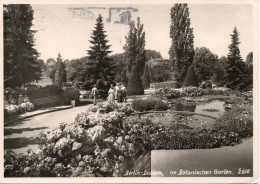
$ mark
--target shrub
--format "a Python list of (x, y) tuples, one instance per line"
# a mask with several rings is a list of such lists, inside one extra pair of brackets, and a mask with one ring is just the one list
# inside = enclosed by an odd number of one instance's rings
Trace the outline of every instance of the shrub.
[(165, 110), (169, 108), (168, 104), (166, 103), (160, 99), (156, 98), (147, 98), (149, 99), (145, 99), (133, 100), (131, 104), (132, 108), (137, 111), (141, 111), (156, 110)]
[(160, 89), (155, 91), (152, 95), (152, 96), (157, 97), (163, 99), (172, 99), (181, 97), (181, 92), (173, 89), (167, 88), (169, 89)]
[(194, 97), (201, 96), (202, 94), (202, 90), (201, 88), (193, 87), (186, 87), (182, 89), (182, 93), (181, 96), (186, 97)]
[(80, 96), (79, 90), (78, 90), (74, 88), (65, 88), (63, 94), (64, 103), (67, 104), (71, 104), (71, 100), (79, 101), (77, 100), (79, 100), (79, 96)]
[(132, 159), (135, 154), (135, 146), (131, 141), (127, 132), (124, 132), (122, 128), (122, 124), (124, 113), (114, 111), (107, 113), (101, 113), (100, 109), (96, 106), (89, 106), (86, 113), (82, 113), (77, 116), (74, 123), (70, 124), (65, 123), (61, 123), (59, 127), (46, 134), (41, 134), (38, 138), (40, 142), (40, 149), (37, 153), (31, 152), (26, 155), (19, 155), (9, 152), (5, 155), (5, 177), (13, 177), (17, 176), (24, 177), (33, 177), (37, 176), (46, 177), (56, 176), (63, 177), (76, 177), (113, 176), (123, 176), (130, 163), (134, 163)]
[(127, 96), (136, 95), (142, 95), (144, 94), (144, 90), (141, 79), (139, 75), (139, 71), (137, 67), (133, 65), (131, 73), (127, 86)]
[(216, 130), (221, 131), (221, 130), (230, 131), (236, 133), (241, 138), (249, 137), (253, 135), (253, 131), (252, 106), (247, 104), (242, 104), (244, 105), (236, 105), (232, 110), (228, 111), (219, 119), (215, 123), (213, 128)]
[(183, 85), (184, 87), (197, 86), (198, 86), (199, 82), (198, 81), (194, 70), (193, 65), (191, 65), (188, 70), (186, 74), (185, 79)]

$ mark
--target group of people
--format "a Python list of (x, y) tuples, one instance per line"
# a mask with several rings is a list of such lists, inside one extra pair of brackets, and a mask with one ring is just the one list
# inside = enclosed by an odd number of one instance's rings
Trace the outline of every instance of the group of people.
[(16, 101), (12, 95), (13, 94), (9, 94), (8, 98), (7, 100), (7, 95), (4, 95), (4, 107), (8, 114), (14, 114), (20, 112), (25, 112), (30, 111), (34, 109), (34, 107), (33, 103), (31, 103), (27, 95), (24, 95), (20, 94), (16, 104)]
[(125, 85), (121, 83), (117, 83), (116, 86), (112, 85), (111, 86), (108, 92), (108, 97), (107, 99), (109, 104), (111, 104), (115, 103), (115, 99), (116, 100), (118, 104), (119, 103), (126, 102), (126, 89)]

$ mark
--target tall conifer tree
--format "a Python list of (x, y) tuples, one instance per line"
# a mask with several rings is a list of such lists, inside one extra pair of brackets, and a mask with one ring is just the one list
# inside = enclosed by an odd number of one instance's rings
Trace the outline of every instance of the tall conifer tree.
[(189, 9), (187, 4), (175, 4), (171, 9), (171, 15), (170, 38), (172, 39), (172, 43), (169, 52), (170, 57), (170, 61), (172, 64), (173, 75), (179, 87), (182, 86), (186, 73), (193, 60), (194, 53), (193, 38), (194, 38), (193, 34), (193, 30), (190, 26)]
[(4, 5), (4, 81), (5, 87), (16, 87), (22, 86), (33, 81), (40, 80), (41, 76), (41, 68), (37, 60), (39, 54), (34, 47), (34, 34), (36, 31), (31, 30), (33, 18), (33, 11), (31, 6), (27, 4), (18, 4), (20, 5), (12, 4)]
[(135, 22), (132, 21), (130, 24), (130, 29), (128, 34), (126, 37), (126, 43), (124, 47), (125, 53), (125, 57), (128, 70), (130, 76), (128, 82), (127, 89), (127, 95), (140, 95), (144, 94), (144, 90), (142, 84), (141, 77), (143, 74), (145, 66), (145, 62), (146, 58), (145, 53), (145, 33), (143, 30), (143, 24), (140, 24), (140, 19), (138, 16), (137, 20), (137, 24), (135, 27)]
[(241, 90), (245, 89), (248, 85), (247, 74), (246, 66), (245, 62), (243, 62), (240, 54), (239, 45), (240, 44), (239, 39), (239, 34), (235, 26), (233, 33), (232, 35), (231, 33), (231, 43), (229, 46), (229, 51), (227, 63), (226, 68), (226, 74), (225, 78), (226, 82), (226, 87), (230, 88), (231, 89), (236, 89)]
[(98, 89), (106, 93), (113, 82), (114, 78), (113, 68), (113, 64), (112, 60), (108, 56), (112, 51), (109, 50), (110, 46), (111, 45), (107, 45), (108, 41), (106, 38), (105, 32), (104, 30), (103, 19), (101, 15), (99, 15), (99, 16), (96, 20), (97, 22), (92, 34), (90, 42), (92, 44), (91, 49), (87, 51), (88, 53), (88, 57), (89, 61), (87, 64), (87, 79), (90, 83), (89, 86), (96, 84)]

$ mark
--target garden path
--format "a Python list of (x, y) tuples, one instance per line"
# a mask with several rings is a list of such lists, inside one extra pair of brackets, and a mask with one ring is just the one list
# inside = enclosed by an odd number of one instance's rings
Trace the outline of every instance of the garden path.
[(25, 153), (29, 149), (33, 149), (34, 151), (38, 149), (38, 145), (36, 139), (40, 132), (46, 132), (51, 130), (55, 128), (62, 122), (66, 122), (70, 123), (74, 121), (74, 120), (78, 113), (84, 112), (87, 106), (81, 106), (59, 111), (52, 112), (39, 115), (16, 121), (10, 122), (7, 124), (5, 124), (4, 131), (4, 149), (11, 149), (16, 152), (21, 153)]

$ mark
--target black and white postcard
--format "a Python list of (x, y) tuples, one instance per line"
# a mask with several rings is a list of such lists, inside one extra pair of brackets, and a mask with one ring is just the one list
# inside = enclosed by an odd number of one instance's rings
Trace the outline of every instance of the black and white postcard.
[(190, 183), (254, 183), (258, 182), (258, 49), (258, 0), (192, 0), (185, 1), (155, 0), (126, 1), (112, 0), (75, 0), (51, 1), (35, 0), (3, 0), (1, 4), (1, 52), (2, 56), (1, 71), (2, 124), (1, 129), (1, 182), (6, 183)]

